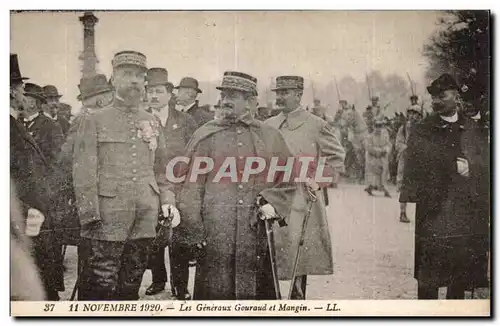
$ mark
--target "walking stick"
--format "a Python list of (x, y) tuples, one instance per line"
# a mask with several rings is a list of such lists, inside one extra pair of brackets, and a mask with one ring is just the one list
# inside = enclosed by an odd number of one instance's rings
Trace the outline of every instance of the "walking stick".
[(310, 198), (308, 210), (304, 218), (303, 222), (300, 236), (296, 255), (293, 267), (292, 274), (291, 283), (288, 295), (288, 299), (290, 300), (292, 295), (296, 277), (297, 277), (298, 263), (302, 252), (307, 224), (312, 210), (312, 206), (317, 199), (316, 193), (314, 192), (318, 190), (313, 190), (308, 187), (307, 186), (307, 190)]
[(264, 219), (262, 215), (261, 217), (265, 225), (266, 231), (267, 241), (268, 247), (271, 266), (274, 286), (276, 298), (277, 300), (281, 300), (281, 294), (277, 269), (276, 257), (275, 250), (274, 235), (272, 227), (272, 221)]

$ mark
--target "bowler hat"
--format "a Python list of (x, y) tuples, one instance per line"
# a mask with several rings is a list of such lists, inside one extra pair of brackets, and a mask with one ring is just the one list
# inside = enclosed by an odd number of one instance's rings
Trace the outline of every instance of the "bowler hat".
[(43, 100), (45, 99), (45, 95), (41, 86), (38, 85), (33, 83), (26, 83), (24, 89), (24, 94), (25, 96), (29, 96), (37, 98), (41, 100)]
[(21, 82), (24, 80), (30, 79), (22, 76), (20, 71), (17, 54), (10, 54), (10, 81), (11, 83), (16, 82)]
[(113, 68), (116, 68), (123, 65), (132, 65), (137, 66), (144, 69), (147, 69), (146, 60), (146, 56), (139, 52), (126, 50), (128, 51), (123, 51), (116, 53), (112, 61), (112, 64)]
[(151, 68), (147, 71), (146, 80), (147, 86), (151, 86), (166, 85), (169, 83), (168, 80), (168, 72), (166, 69), (162, 68)]
[(432, 82), (430, 86), (427, 87), (429, 94), (434, 96), (438, 95), (442, 92), (448, 90), (459, 90), (459, 87), (456, 81), (450, 74), (446, 73), (444, 73)]
[(378, 101), (379, 100), (379, 96), (375, 96), (377, 95), (371, 97), (371, 101)]
[(59, 98), (63, 96), (59, 94), (57, 88), (53, 85), (47, 85), (43, 87), (43, 91), (45, 95), (46, 98), (52, 97), (56, 97)]
[(298, 89), (303, 90), (304, 88), (304, 78), (300, 76), (280, 76), (276, 78), (276, 87), (270, 90), (274, 91), (290, 89)]
[(257, 78), (245, 73), (233, 71), (226, 71), (223, 76), (223, 80), (222, 81), (221, 86), (217, 86), (216, 89), (220, 90), (229, 89), (237, 90), (251, 93), (256, 96), (258, 94), (257, 87)]
[(183, 77), (180, 82), (179, 85), (175, 87), (175, 89), (184, 88), (190, 88), (195, 89), (198, 93), (202, 93), (201, 89), (199, 89), (199, 85), (197, 79), (190, 77)]
[(416, 95), (411, 95), (410, 98), (410, 100), (418, 100), (418, 96)]
[(77, 100), (81, 101), (90, 97), (103, 93), (112, 91), (113, 89), (112, 85), (108, 81), (104, 74), (98, 74), (91, 77), (85, 77), (80, 80), (80, 84), (78, 86), (80, 93), (77, 97)]

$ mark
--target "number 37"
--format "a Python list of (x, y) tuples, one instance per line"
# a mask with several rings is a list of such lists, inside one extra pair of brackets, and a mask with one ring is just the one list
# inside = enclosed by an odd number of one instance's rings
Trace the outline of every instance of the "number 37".
[(50, 312), (48, 311), (52, 312), (54, 310), (55, 304), (45, 304), (44, 312)]

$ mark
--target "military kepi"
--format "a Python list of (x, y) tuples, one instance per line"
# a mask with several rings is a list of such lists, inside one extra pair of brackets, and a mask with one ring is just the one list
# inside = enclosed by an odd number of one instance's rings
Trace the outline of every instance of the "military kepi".
[(24, 80), (30, 79), (22, 76), (20, 71), (17, 54), (10, 54), (10, 82), (12, 83), (21, 82)]
[(427, 89), (430, 95), (434, 95), (434, 96), (438, 95), (442, 92), (448, 90), (459, 90), (459, 87), (455, 79), (449, 74), (445, 73), (440, 76), (435, 80), (431, 83), (431, 85), (427, 87)]
[(281, 90), (294, 89), (298, 89), (303, 90), (304, 88), (304, 78), (300, 76), (280, 76), (276, 78), (276, 87), (271, 90), (274, 91)]
[(257, 78), (245, 73), (233, 71), (225, 71), (221, 85), (215, 88), (219, 90), (232, 89), (247, 92), (249, 92), (256, 96), (258, 95), (257, 86)]
[(135, 51), (123, 51), (116, 53), (112, 61), (112, 65), (114, 69), (120, 66), (127, 65), (134, 65), (142, 68), (146, 70), (147, 70), (146, 60), (146, 56), (143, 54), (139, 52)]

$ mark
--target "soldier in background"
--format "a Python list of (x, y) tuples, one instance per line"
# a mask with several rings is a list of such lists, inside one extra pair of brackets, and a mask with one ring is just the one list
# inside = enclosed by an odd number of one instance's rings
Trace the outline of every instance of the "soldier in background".
[(369, 186), (364, 190), (371, 196), (373, 196), (372, 191), (376, 190), (383, 191), (385, 196), (391, 198), (390, 194), (386, 187), (389, 171), (389, 162), (388, 160), (392, 146), (390, 141), (388, 132), (385, 129), (383, 120), (378, 119), (374, 121), (374, 132), (368, 135), (365, 139), (366, 163), (365, 162), (366, 174), (366, 180)]
[(68, 131), (70, 126), (69, 120), (65, 120), (67, 119), (59, 114), (60, 102), (59, 102), (62, 95), (59, 94), (57, 88), (52, 85), (47, 85), (43, 87), (43, 91), (45, 95), (46, 104), (47, 110), (49, 114), (54, 121), (58, 122), (61, 127), (62, 132), (64, 137), (66, 137)]
[(327, 120), (326, 113), (326, 108), (323, 106), (321, 106), (321, 101), (318, 99), (314, 99), (314, 105), (311, 111), (311, 113), (317, 116), (326, 121)]
[[(418, 123), (422, 118), (422, 109), (420, 105), (418, 105), (418, 97), (415, 95), (410, 96), (411, 104), (407, 109), (406, 113), (407, 117), (406, 116), (407, 120), (405, 124), (399, 128), (397, 135), (395, 144), (395, 148), (397, 152), (397, 159), (398, 163), (397, 170), (397, 183), (398, 191), (401, 191), (401, 187), (403, 182), (403, 177), (404, 165), (406, 158), (406, 150), (409, 138), (411, 131), (417, 122)], [(407, 203), (400, 203), (400, 222), (409, 223), (410, 221), (407, 216), (406, 211)]]
[(263, 106), (259, 107), (258, 106), (256, 117), (257, 120), (264, 121), (268, 119), (271, 115), (271, 108)]
[(372, 104), (368, 106), (363, 114), (364, 119), (368, 129), (368, 133), (372, 133), (374, 130), (374, 121), (377, 119), (381, 120), (380, 116), (383, 114), (381, 108), (379, 104), (379, 97), (377, 96), (372, 96), (371, 99)]
[(152, 239), (157, 235), (155, 229), (160, 209), (165, 217), (173, 216), (172, 223), (174, 227), (179, 223), (179, 213), (175, 206), (175, 195), (170, 186), (164, 182), (165, 178), (155, 174), (155, 164), (162, 161), (162, 157), (165, 153), (165, 139), (154, 116), (141, 109), (141, 97), (144, 92), (146, 65), (146, 58), (143, 54), (133, 51), (123, 51), (116, 54), (112, 61), (113, 68), (112, 83), (115, 89), (114, 101), (110, 106), (94, 112), (87, 117), (78, 132), (75, 141), (75, 157), (73, 175), (74, 186), (80, 221), (84, 261), (79, 292), (79, 300), (136, 300), (144, 272), (147, 266), (148, 255)]
[(198, 94), (202, 93), (202, 89), (199, 89), (198, 81), (194, 78), (188, 77), (183, 77), (178, 85), (174, 88), (178, 90), (177, 92), (176, 103), (177, 101), (176, 110), (187, 113), (191, 115), (195, 120), (198, 126), (199, 127), (209, 121), (213, 119), (213, 114), (210, 112), (202, 108), (198, 104), (198, 100), (196, 100)]
[[(173, 86), (168, 80), (168, 73), (166, 69), (162, 68), (150, 68), (147, 73), (146, 80), (146, 90), (148, 107), (148, 112), (155, 115), (165, 137), (166, 147), (166, 152), (165, 161), (156, 165), (162, 169), (155, 172), (159, 175), (163, 174), (165, 168), (170, 160), (178, 156), (184, 156), (185, 146), (198, 126), (192, 116), (187, 113), (175, 110), (175, 104), (171, 101)], [(189, 273), (190, 248), (186, 248), (175, 239), (170, 244), (170, 259), (172, 292), (174, 296), (180, 300), (190, 300), (190, 295), (187, 289)], [(146, 291), (146, 295), (154, 295), (164, 290), (165, 284), (168, 280), (167, 271), (165, 265), (165, 246), (152, 248), (150, 253), (149, 264), (152, 274), (152, 283)], [(175, 191), (176, 195), (180, 189), (176, 189)]]

